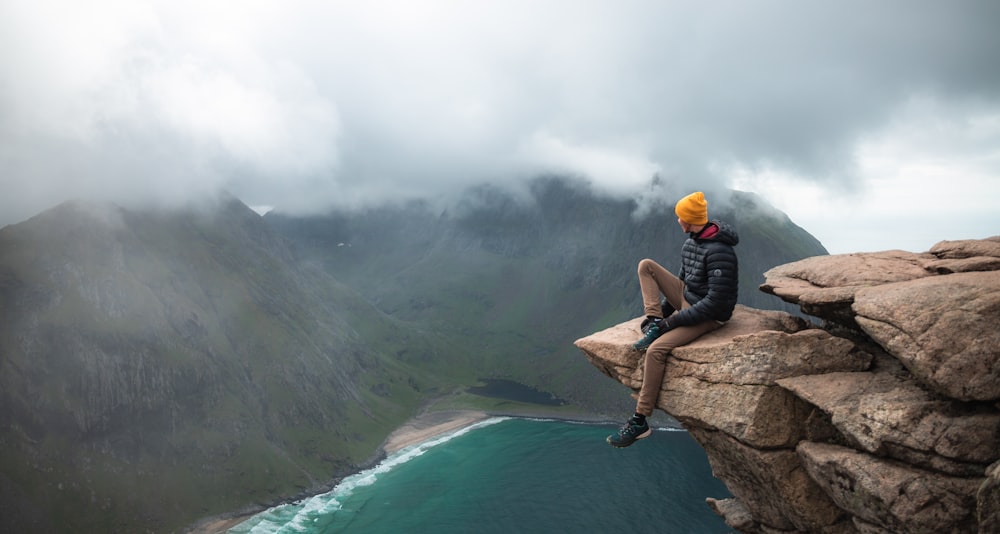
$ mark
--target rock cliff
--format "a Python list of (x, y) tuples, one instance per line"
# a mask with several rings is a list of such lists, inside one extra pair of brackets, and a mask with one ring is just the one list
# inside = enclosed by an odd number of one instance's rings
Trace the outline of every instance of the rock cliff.
[[(814, 323), (782, 313), (739, 306), (728, 325), (672, 353), (657, 406), (678, 420), (705, 449), (715, 475), (724, 481), (734, 497), (724, 500), (707, 499), (709, 504), (733, 529), (748, 533), (810, 532), (879, 534), (941, 532), (1000, 533), (1000, 236), (981, 240), (941, 242), (925, 253), (894, 251), (813, 257), (767, 270), (761, 290), (780, 297), (820, 320)], [(574, 343), (599, 370), (636, 391), (641, 385), (643, 358), (629, 346), (639, 335), (639, 317), (581, 339)]]

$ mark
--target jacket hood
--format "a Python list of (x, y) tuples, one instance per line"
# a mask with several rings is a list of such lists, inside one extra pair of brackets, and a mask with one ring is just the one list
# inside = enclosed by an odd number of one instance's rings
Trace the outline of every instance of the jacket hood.
[(717, 220), (712, 220), (708, 225), (714, 225), (719, 229), (716, 233), (710, 237), (706, 238), (701, 238), (696, 234), (692, 234), (693, 238), (700, 241), (717, 241), (732, 246), (739, 244), (739, 237), (735, 227), (723, 221)]

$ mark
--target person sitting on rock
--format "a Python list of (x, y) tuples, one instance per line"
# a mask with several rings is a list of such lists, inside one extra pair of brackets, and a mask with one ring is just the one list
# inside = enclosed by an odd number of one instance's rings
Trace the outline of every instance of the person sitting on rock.
[(642, 259), (638, 265), (638, 275), (646, 318), (640, 326), (644, 336), (633, 344), (634, 350), (645, 351), (643, 380), (634, 415), (614, 434), (607, 437), (607, 442), (616, 447), (625, 447), (652, 434), (645, 418), (652, 414), (661, 389), (666, 359), (673, 349), (721, 327), (731, 317), (737, 300), (738, 286), (738, 261), (733, 247), (740, 241), (734, 227), (722, 221), (708, 219), (707, 202), (702, 192), (695, 192), (679, 200), (675, 207), (678, 224), (689, 236), (682, 247), (680, 276), (675, 276), (651, 259)]

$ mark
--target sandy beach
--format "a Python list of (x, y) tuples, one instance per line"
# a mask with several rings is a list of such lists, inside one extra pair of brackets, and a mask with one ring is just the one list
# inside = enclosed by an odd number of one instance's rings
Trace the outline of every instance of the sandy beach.
[[(488, 418), (489, 414), (480, 411), (462, 410), (425, 412), (411, 419), (390, 434), (380, 447), (387, 454), (392, 454), (404, 448), (424, 442), (439, 436), (465, 427)], [(254, 514), (249, 514), (213, 520), (191, 530), (189, 534), (223, 534), (229, 529), (243, 522)]]
[(391, 434), (382, 445), (382, 449), (389, 455), (406, 447), (414, 445), (473, 424), (489, 417), (488, 413), (477, 411), (456, 410), (452, 411), (430, 412), (422, 414), (410, 420)]
[[(382, 444), (380, 448), (386, 455), (390, 455), (404, 448), (421, 443), (496, 416), (525, 417), (543, 417), (568, 420), (602, 422), (607, 419), (584, 413), (554, 415), (522, 407), (503, 413), (459, 409), (451, 410), (425, 410), (409, 420), (390, 434)], [(187, 534), (223, 534), (229, 529), (252, 517), (256, 512), (242, 514), (231, 514), (206, 520), (204, 524), (195, 527)]]
[(248, 515), (227, 519), (222, 519), (210, 522), (209, 524), (196, 528), (190, 531), (191, 534), (223, 534), (229, 529), (241, 523), (253, 515)]

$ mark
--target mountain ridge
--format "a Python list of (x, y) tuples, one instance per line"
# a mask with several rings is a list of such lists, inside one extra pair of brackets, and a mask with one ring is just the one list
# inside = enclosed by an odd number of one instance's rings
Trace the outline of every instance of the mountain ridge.
[[(603, 198), (564, 180), (539, 181), (529, 204), (498, 190), (471, 192), (467, 204), (436, 212), (420, 204), (312, 219), (262, 217), (232, 196), (181, 211), (134, 210), (108, 204), (69, 202), (0, 231), (0, 517), (6, 527), (37, 532), (175, 530), (204, 517), (316, 491), (374, 458), (382, 440), (430, 399), (478, 384), (478, 378), (514, 380), (596, 413), (617, 412), (628, 396), (618, 384), (596, 377), (575, 358), (571, 340), (593, 325), (610, 324), (638, 308), (633, 264), (648, 253), (672, 258), (682, 237), (671, 216), (636, 220), (634, 202)], [(826, 253), (810, 235), (773, 216), (767, 231), (746, 230), (750, 243), (767, 241), (769, 232), (791, 232), (791, 241), (761, 244), (773, 263), (803, 253), (791, 245), (797, 236), (816, 253)], [(748, 251), (748, 271), (762, 270), (764, 265)]]
[[(635, 269), (640, 259), (652, 256), (672, 271), (679, 269), (679, 250), (686, 236), (678, 227), (671, 205), (638, 217), (639, 206), (634, 200), (603, 197), (570, 178), (548, 177), (535, 181), (527, 193), (518, 195), (492, 186), (472, 189), (455, 205), (443, 210), (424, 203), (370, 209), (364, 212), (305, 218), (270, 213), (264, 217), (292, 243), (298, 256), (335, 275), (388, 315), (408, 323), (443, 332), (456, 339), (476, 339), (479, 348), (476, 356), (493, 377), (514, 379), (599, 411), (617, 412), (625, 396), (597, 380), (576, 357), (570, 342), (587, 330), (602, 328), (626, 319), (642, 308)], [(798, 308), (754, 289), (764, 281), (761, 273), (776, 265), (827, 252), (814, 238), (754, 194), (731, 192), (710, 196), (710, 216), (736, 224), (742, 238), (737, 250), (741, 263), (740, 304), (800, 313)], [(536, 354), (530, 366), (511, 364), (508, 354)]]
[[(216, 211), (142, 215), (113, 206), (67, 203), (23, 223), (0, 229), (0, 298), (4, 328), (0, 333), (5, 481), (50, 506), (42, 525), (75, 525), (82, 530), (117, 531), (173, 525), (194, 512), (238, 508), (253, 500), (266, 501), (329, 482), (332, 473), (349, 472), (369, 457), (383, 436), (358, 434), (348, 429), (369, 424), (390, 430), (412, 414), (398, 402), (384, 402), (389, 394), (418, 399), (417, 389), (433, 386), (434, 380), (399, 362), (393, 344), (419, 350), (428, 346), (393, 323), (327, 275), (292, 264), (290, 251), (257, 215), (236, 200), (228, 200)], [(368, 328), (400, 331), (396, 341), (370, 343)], [(83, 505), (90, 493), (104, 495), (112, 510)], [(163, 501), (143, 486), (154, 480), (171, 497)], [(39, 479), (24, 465), (45, 465), (48, 475)]]

